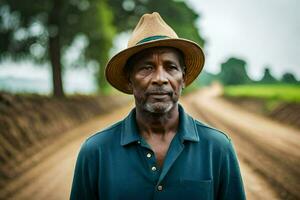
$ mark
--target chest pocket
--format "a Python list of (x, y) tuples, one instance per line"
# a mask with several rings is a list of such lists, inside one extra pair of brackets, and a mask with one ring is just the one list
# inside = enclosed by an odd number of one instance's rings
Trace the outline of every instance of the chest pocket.
[(173, 187), (173, 188), (176, 192), (178, 199), (201, 200), (209, 200), (213, 199), (212, 190), (212, 181), (210, 180), (200, 180), (202, 181), (196, 180), (189, 180), (181, 179), (178, 184), (174, 184)]

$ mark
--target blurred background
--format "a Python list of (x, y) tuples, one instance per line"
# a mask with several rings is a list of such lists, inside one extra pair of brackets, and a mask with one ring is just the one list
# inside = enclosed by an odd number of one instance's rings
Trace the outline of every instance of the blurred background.
[(298, 11), (300, 2), (296, 0), (250, 0), (241, 1), (235, 0), (163, 0), (157, 1), (141, 0), (0, 0), (0, 199), (68, 199), (76, 157), (81, 144), (86, 137), (123, 118), (134, 106), (132, 96), (122, 94), (109, 86), (104, 77), (104, 69), (109, 58), (126, 47), (132, 30), (144, 13), (159, 12), (164, 19), (177, 33), (180, 37), (193, 40), (203, 47), (206, 57), (204, 70), (193, 84), (184, 90), (181, 102), (189, 113), (196, 118), (227, 133), (233, 140), (238, 154), (248, 199), (300, 199), (300, 73), (300, 15)]

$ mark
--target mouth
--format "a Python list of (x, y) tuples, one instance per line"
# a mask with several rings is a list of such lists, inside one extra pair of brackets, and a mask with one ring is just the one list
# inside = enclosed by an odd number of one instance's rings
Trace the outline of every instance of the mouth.
[(164, 93), (166, 94), (160, 93), (158, 94), (149, 94), (149, 96), (156, 97), (160, 97), (169, 96), (169, 94)]
[(149, 93), (148, 96), (151, 98), (160, 100), (161, 99), (165, 99), (169, 97), (170, 97), (170, 93), (164, 92), (151, 92), (153, 93)]
[(147, 94), (151, 95), (168, 95), (170, 93), (164, 92), (152, 92)]
[(149, 92), (148, 94), (149, 96), (152, 95), (156, 95), (154, 96), (158, 95), (157, 96), (163, 95), (161, 96), (166, 95), (170, 95), (170, 92)]

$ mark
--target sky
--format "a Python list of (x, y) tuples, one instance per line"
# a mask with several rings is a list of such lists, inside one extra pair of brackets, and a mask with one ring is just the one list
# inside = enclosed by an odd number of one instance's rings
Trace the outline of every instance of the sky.
[(244, 59), (248, 64), (248, 71), (250, 76), (255, 79), (261, 78), (263, 70), (266, 66), (270, 66), (274, 76), (280, 78), (283, 73), (287, 71), (292, 72), (299, 80), (300, 78), (300, 1), (298, 0), (242, 0), (188, 0), (188, 5), (201, 15), (200, 19), (196, 22), (202, 36), (203, 35), (207, 42), (205, 46), (206, 61), (205, 70), (212, 72), (218, 73), (220, 64), (232, 56)]
[[(220, 69), (220, 64), (224, 62), (230, 57), (235, 57), (240, 58), (246, 61), (250, 77), (257, 80), (261, 78), (265, 67), (269, 66), (273, 75), (279, 79), (284, 72), (288, 71), (294, 74), (300, 81), (300, 12), (298, 12), (300, 5), (300, 0), (225, 0), (186, 0), (189, 6), (201, 15), (196, 24), (200, 33), (206, 39), (206, 44), (204, 48), (206, 59), (204, 69), (209, 72), (218, 73)], [(31, 87), (37, 87), (33, 91), (48, 93), (51, 89), (51, 73), (49, 66), (41, 67), (37, 67), (28, 61), (21, 63), (13, 63), (8, 61), (0, 64), (0, 79), (10, 79), (10, 82), (6, 82), (6, 86), (18, 85), (14, 80), (36, 80), (38, 84), (28, 84), (25, 89), (29, 91)], [(88, 69), (78, 69), (76, 70), (66, 70), (63, 77), (66, 90), (68, 93), (80, 92), (88, 93), (96, 90), (94, 77), (95, 71)], [(114, 42), (114, 47), (111, 51), (111, 55), (126, 47), (129, 33), (122, 33)], [(73, 50), (80, 49), (85, 43), (75, 42), (75, 46), (70, 48), (70, 52), (68, 56), (70, 60), (79, 54)], [(21, 84), (18, 87), (26, 87)]]

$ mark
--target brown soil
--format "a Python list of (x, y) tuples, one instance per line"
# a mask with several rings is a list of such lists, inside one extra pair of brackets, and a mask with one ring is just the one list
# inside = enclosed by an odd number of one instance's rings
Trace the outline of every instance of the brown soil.
[[(183, 98), (181, 102), (187, 111), (195, 117), (204, 121), (228, 133), (232, 139), (237, 150), (248, 199), (261, 200), (286, 199), (300, 199), (299, 177), (300, 173), (300, 164), (299, 143), (300, 139), (299, 130), (277, 123), (259, 115), (244, 110), (221, 98), (217, 97), (218, 93), (218, 89), (206, 89)], [(80, 126), (63, 134), (63, 137), (59, 138), (51, 145), (45, 147), (38, 155), (42, 157), (46, 155), (44, 159), (25, 173), (6, 184), (0, 190), (0, 199), (47, 199), (51, 200), (68, 199), (70, 191), (75, 160), (81, 143), (87, 136), (124, 117), (134, 105), (129, 105), (104, 116), (97, 117)], [(55, 153), (49, 154), (45, 153), (51, 149), (56, 149)]]
[[(261, 177), (273, 192), (275, 192), (275, 197), (269, 198), (263, 197), (264, 193), (258, 193), (254, 194), (253, 199), (300, 199), (300, 155), (299, 151), (300, 145), (300, 140), (299, 129), (293, 128), (248, 111), (241, 108), (217, 96), (215, 89), (205, 89), (190, 97), (189, 103), (206, 122), (228, 133), (233, 140), (239, 156), (240, 161), (253, 171), (257, 176)], [(246, 188), (251, 186), (246, 183)], [(263, 191), (268, 189), (264, 188)]]
[(132, 106), (130, 104), (126, 106), (118, 109), (108, 114), (96, 117), (85, 123), (76, 127), (76, 128), (64, 133), (62, 137), (58, 138), (52, 145), (47, 145), (35, 155), (39, 159), (39, 163), (32, 167), (24, 173), (12, 180), (7, 182), (0, 189), (0, 199), (25, 200), (38, 200), (42, 199), (53, 200), (64, 200), (69, 198), (70, 189), (71, 185), (74, 167), (78, 151), (82, 142), (90, 135), (121, 119), (128, 113)]
[(278, 121), (281, 122), (300, 128), (300, 102), (299, 104), (293, 103), (282, 103), (269, 113), (268, 114), (269, 117)]
[(27, 96), (15, 95), (0, 92), (0, 148), (0, 188), (9, 180), (13, 179), (40, 161), (35, 155), (38, 152), (58, 138), (62, 136), (64, 132), (77, 125), (100, 114), (107, 113), (112, 107), (116, 107), (122, 103), (121, 98), (86, 96), (75, 96), (62, 99), (44, 96), (33, 95)]
[(282, 102), (270, 109), (267, 108), (267, 101), (263, 99), (252, 98), (226, 97), (226, 101), (227, 100), (237, 105), (242, 107), (242, 108), (265, 116), (270, 118), (271, 119), (276, 120), (281, 123), (296, 127), (296, 128), (300, 128), (300, 103), (288, 103)]

